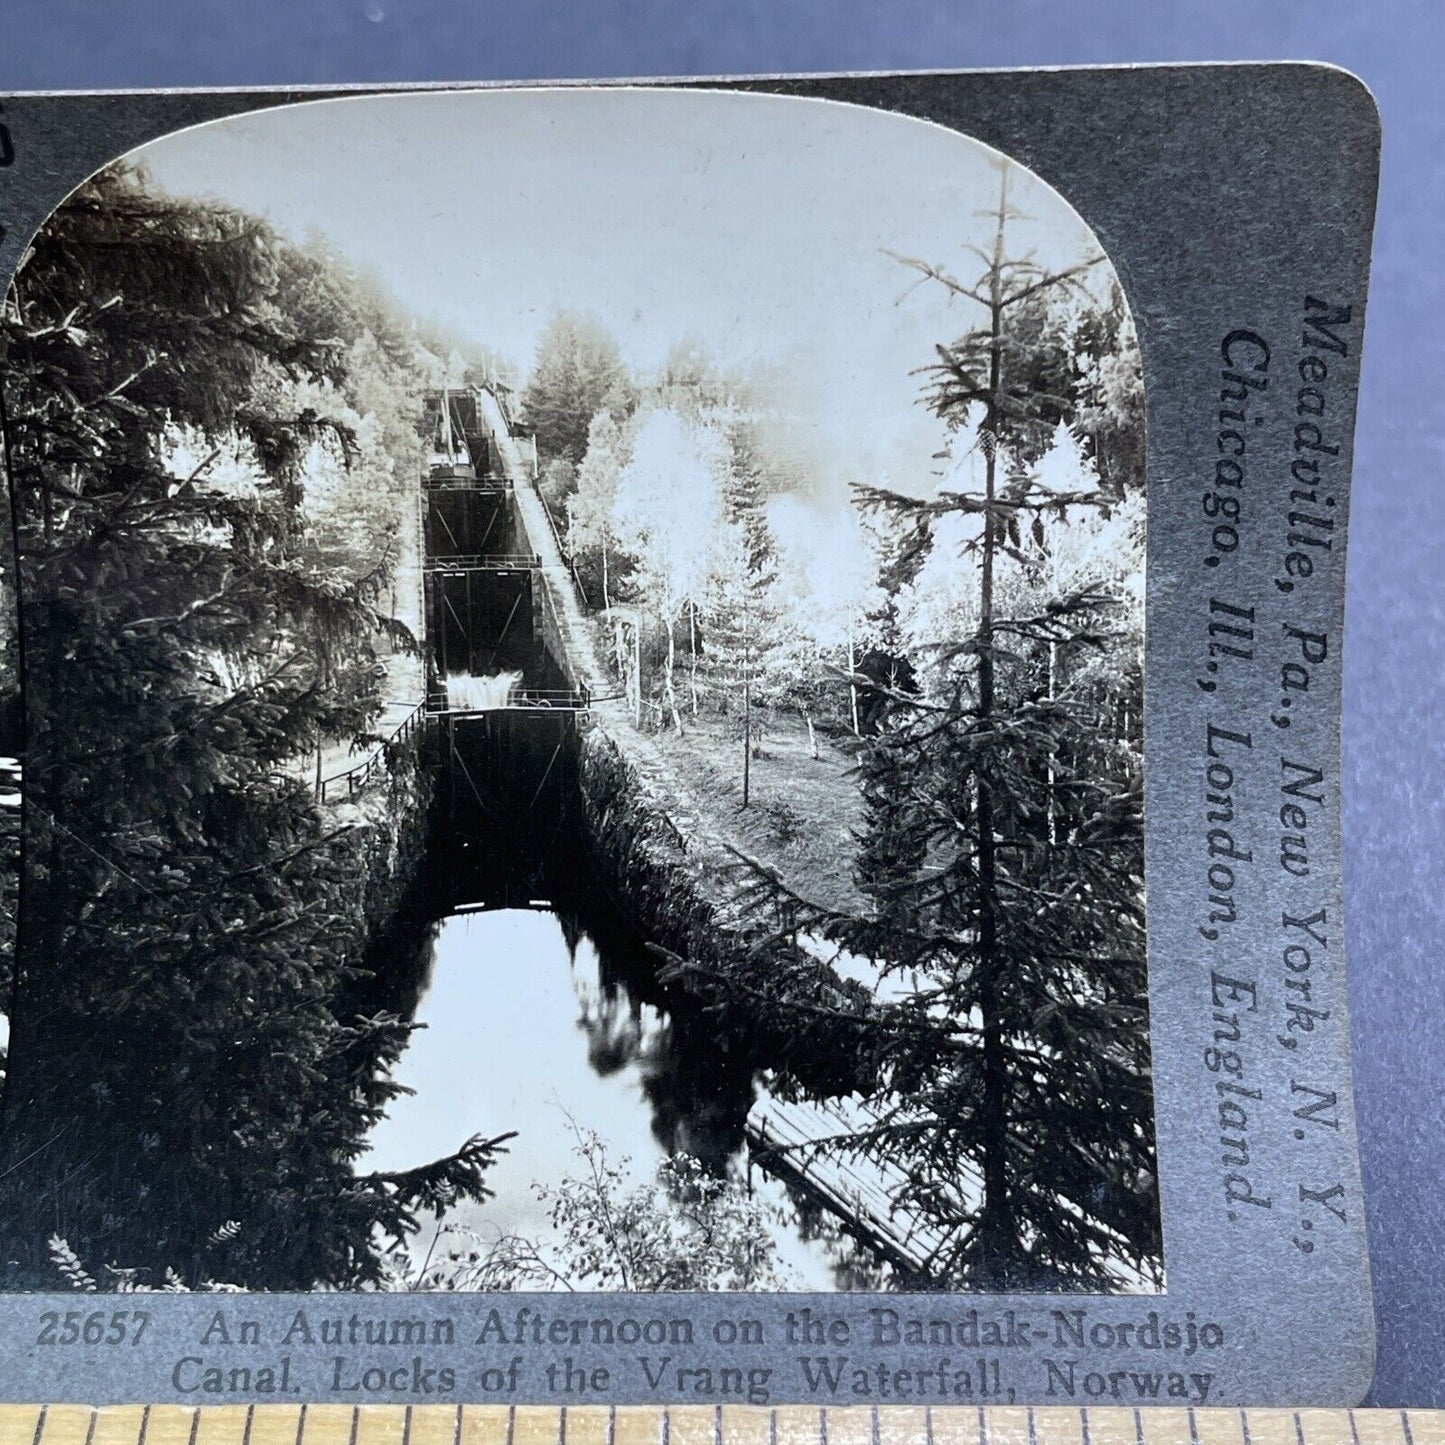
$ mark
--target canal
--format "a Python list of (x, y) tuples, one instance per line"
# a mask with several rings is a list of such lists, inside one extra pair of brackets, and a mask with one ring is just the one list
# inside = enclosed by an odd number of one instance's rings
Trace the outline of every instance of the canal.
[[(429, 1219), (408, 1246), (408, 1267), (418, 1278), (453, 1246), (485, 1252), (503, 1240), (525, 1240), (549, 1260), (567, 1254), (551, 1206), (559, 1190), (589, 1191), (594, 1162), (620, 1172), (610, 1188), (614, 1200), (653, 1184), (664, 1161), (684, 1155), (696, 1160), (711, 1179), (729, 1181), (733, 1199), (756, 1209), (774, 1247), (777, 1273), (783, 1288), (826, 1290), (846, 1285), (856, 1267), (852, 1242), (750, 1161), (744, 1130), (747, 1115), (766, 1094), (766, 1065), (710, 1019), (692, 1018), (656, 981), (654, 960), (616, 907), (590, 882), (584, 859), (520, 868), (482, 848), (446, 849), (430, 869), (448, 899), (417, 924), (419, 948), (391, 1004), (419, 1025), (392, 1075), (409, 1092), (392, 1101), (357, 1169), (404, 1170), (449, 1154), (471, 1135), (517, 1135), (487, 1177), (495, 1198), (455, 1209), (441, 1238)], [(582, 1142), (594, 1138), (602, 1153), (588, 1158)], [(661, 1207), (682, 1208), (657, 1190)]]
[[(467, 463), (434, 470), (426, 488), (423, 537), (430, 691), (446, 710), (436, 723), (434, 856), (425, 867), (430, 899), (376, 970), (389, 994), (376, 1002), (418, 1025), (391, 1076), (409, 1092), (392, 1101), (357, 1170), (403, 1171), (449, 1155), (471, 1136), (516, 1135), (486, 1177), (495, 1197), (454, 1210), (448, 1222), (486, 1252), (499, 1241), (522, 1238), (548, 1259), (567, 1252), (566, 1225), (558, 1227), (559, 1197), (598, 1192), (597, 1176), (617, 1169), (602, 1191), (626, 1200), (660, 1179), (668, 1161), (695, 1161), (708, 1188), (725, 1187), (727, 1203), (771, 1240), (780, 1284), (801, 1290), (862, 1283), (856, 1248), (836, 1224), (749, 1159), (746, 1125), (751, 1110), (766, 1103), (769, 1058), (760, 1056), (756, 1025), (704, 1012), (697, 1000), (659, 985), (656, 960), (630, 922), (625, 902), (602, 890), (580, 846), (577, 720), (511, 706), (515, 684), (554, 692), (572, 685), (564, 659), (549, 649), (541, 552), (556, 538), (544, 524), (529, 527), (518, 500), (531, 483), (517, 466), (497, 485), (505, 420), (490, 411), (458, 422)], [(409, 1246), (412, 1277), (424, 1276), (440, 1242), (425, 1220)], [(682, 1218), (692, 1201), (676, 1188), (652, 1191), (658, 1208)], [(436, 398), (453, 451), (451, 396)]]

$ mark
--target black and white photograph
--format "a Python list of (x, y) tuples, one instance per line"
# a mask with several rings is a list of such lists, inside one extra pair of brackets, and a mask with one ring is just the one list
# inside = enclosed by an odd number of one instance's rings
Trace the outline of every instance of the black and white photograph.
[(0, 1288), (12, 1291), (853, 1291), (1153, 1294), (1165, 1288), (1151, 1065), (1144, 828), (1145, 397), (1138, 336), (1112, 259), (1069, 202), (1020, 161), (945, 127), (855, 105), (777, 95), (623, 87), (397, 94), (315, 100), (180, 129), (109, 164), (67, 197), (27, 247), (0, 312), (4, 443), (17, 557), (3, 568), (4, 709), (24, 715), (24, 866), (7, 887), (0, 1151)]

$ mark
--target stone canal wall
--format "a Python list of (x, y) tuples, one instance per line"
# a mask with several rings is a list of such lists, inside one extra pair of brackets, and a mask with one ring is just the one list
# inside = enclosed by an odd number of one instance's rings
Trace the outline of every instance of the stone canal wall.
[(423, 868), (434, 837), (434, 769), (431, 765), (431, 740), (426, 729), (420, 729), (395, 749), (389, 767), (352, 798), (327, 806), (328, 821), (337, 832), (329, 844), (341, 879), (339, 916), (345, 921), (348, 949), (358, 963), (374, 952), (379, 940), (390, 939), (423, 877)]
[(622, 913), (652, 946), (660, 977), (677, 996), (677, 1006), (715, 1010), (719, 1034), (731, 1034), (767, 1068), (788, 1073), (819, 1094), (841, 1094), (868, 1087), (870, 1080), (862, 1048), (863, 1030), (848, 1017), (863, 1018), (871, 1004), (865, 991), (807, 953), (788, 946), (783, 919), (740, 899), (741, 864), (680, 797), (664, 761), (655, 756), (647, 738), (622, 725), (608, 726), (605, 710), (580, 730), (578, 776), (581, 841), (598, 880)]

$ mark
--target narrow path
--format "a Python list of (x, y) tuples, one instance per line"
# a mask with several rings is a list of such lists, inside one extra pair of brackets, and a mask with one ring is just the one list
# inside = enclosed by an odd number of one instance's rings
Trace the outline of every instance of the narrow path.
[[(381, 686), (382, 708), (369, 731), (390, 739), (425, 697), (425, 666), (420, 656), (394, 651), (381, 657), (386, 674)], [(424, 634), (421, 592), (422, 520), (419, 488), (417, 507), (407, 509), (400, 537), (401, 544), (392, 593), (398, 618), (421, 643)], [(340, 782), (350, 771), (362, 767), (382, 750), (379, 744), (355, 752), (349, 736), (325, 740), (321, 752), (320, 777), (323, 784), (337, 785), (324, 789), (328, 802), (347, 797), (347, 790)], [(315, 750), (290, 761), (285, 770), (289, 775), (314, 786), (317, 779), (317, 758)]]
[[(690, 859), (705, 873), (719, 877), (735, 865), (734, 847), (750, 847), (749, 830), (736, 827), (742, 816), (706, 761), (686, 754), (687, 740), (643, 732), (634, 725), (618, 679), (601, 663), (593, 630), (576, 593), (569, 568), (533, 477), (533, 459), (513, 435), (499, 402), (490, 391), (480, 389), (479, 411), (494, 437), (530, 547), (540, 558), (545, 604), (554, 619), (566, 657), (562, 660), (576, 684), (585, 685), (592, 694), (591, 717), (617, 744), (651, 796), (654, 806), (669, 817)], [(840, 880), (831, 859), (829, 869), (800, 866), (799, 861), (777, 853), (764, 859), (801, 891), (835, 907), (853, 902), (850, 868)], [(846, 836), (854, 819), (840, 815), (838, 826)]]
[[(382, 689), (385, 700), (381, 710), (371, 727), (372, 732), (387, 738), (395, 734), (421, 701), (423, 668), (419, 658), (397, 654), (383, 660), (388, 673)], [(361, 767), (382, 750), (379, 743), (354, 751), (350, 738), (336, 738), (326, 741), (321, 751), (320, 776), (322, 783), (336, 785), (350, 772)], [(314, 785), (318, 774), (316, 751), (290, 760), (285, 772), (301, 781)], [(326, 788), (327, 802), (346, 797), (344, 786)]]

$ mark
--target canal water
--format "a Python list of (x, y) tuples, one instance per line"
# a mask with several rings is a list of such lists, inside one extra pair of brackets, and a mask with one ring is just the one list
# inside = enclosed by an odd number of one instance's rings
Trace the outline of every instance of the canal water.
[[(394, 1100), (359, 1168), (405, 1169), (448, 1154), (471, 1135), (518, 1134), (487, 1176), (496, 1198), (456, 1209), (448, 1219), (488, 1241), (514, 1234), (548, 1248), (557, 1242), (548, 1208), (536, 1191), (586, 1174), (578, 1137), (590, 1131), (603, 1142), (608, 1164), (624, 1168), (627, 1190), (652, 1180), (661, 1161), (680, 1152), (698, 1158), (710, 1172), (747, 1183), (769, 1218), (781, 1273), (790, 1289), (836, 1288), (840, 1240), (826, 1225), (804, 1224), (782, 1185), (748, 1163), (743, 1123), (762, 1086), (753, 1067), (730, 1064), (712, 1029), (671, 1018), (650, 979), (650, 962), (613, 919), (589, 918), (540, 902), (520, 907), (514, 889), (506, 907), (458, 906), (434, 924), (414, 1018), (419, 1025), (392, 1076), (412, 1092)], [(412, 1245), (413, 1263), (429, 1248), (432, 1231), (426, 1224)]]

